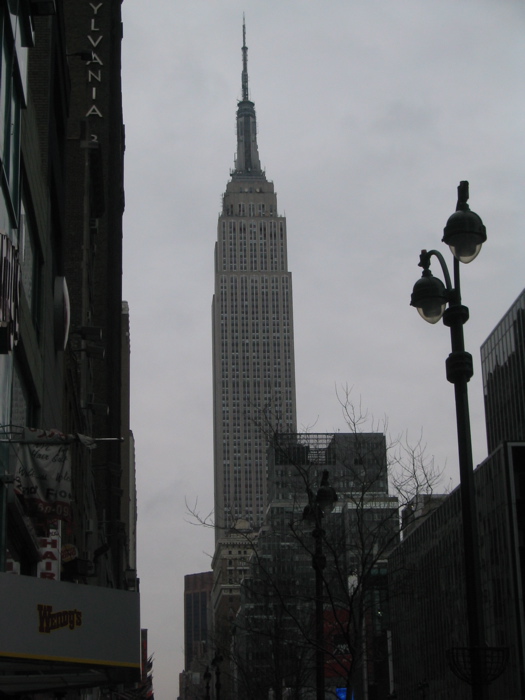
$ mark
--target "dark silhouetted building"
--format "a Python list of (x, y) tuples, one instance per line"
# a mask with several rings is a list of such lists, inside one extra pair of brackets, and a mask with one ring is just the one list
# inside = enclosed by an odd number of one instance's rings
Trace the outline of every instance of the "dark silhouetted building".
[[(488, 698), (495, 699), (517, 700), (525, 695), (525, 624), (523, 604), (525, 516), (525, 351), (525, 290), (514, 303), (481, 347), (487, 438), (490, 456), (473, 472), (478, 515), (485, 640), (490, 647), (508, 651), (509, 661), (503, 673), (488, 686)], [(418, 519), (412, 511), (403, 513), (409, 526), (404, 532), (403, 541), (389, 558), (390, 601), (395, 687), (398, 697), (408, 700), (420, 699), (423, 690), (432, 698), (471, 698), (470, 687), (453, 674), (447, 658), (447, 650), (468, 646), (460, 492), (458, 487), (448, 497), (431, 498), (432, 509)], [(486, 665), (490, 672), (499, 665), (497, 655)]]
[[(117, 688), (140, 681), (140, 612), (136, 566), (136, 507), (134, 446), (129, 420), (129, 310), (121, 295), (124, 132), (120, 75), (122, 28), (120, 0), (93, 3), (70, 0), (29, 0), (25, 2), (0, 1), (0, 39), (3, 59), (0, 68), (0, 137), (2, 186), (0, 197), (0, 593), (0, 694), (23, 696), (79, 695), (84, 689)], [(100, 690), (84, 691), (98, 697)]]
[(525, 440), (525, 289), (519, 296), (486, 340), (481, 347), (481, 354), (488, 449), (490, 455), (503, 440)]
[(206, 669), (209, 668), (210, 660), (209, 650), (212, 646), (212, 636), (211, 631), (212, 621), (211, 597), (213, 585), (213, 571), (186, 575), (184, 581), (184, 638), (185, 670), (179, 674), (179, 700), (195, 700), (206, 697), (206, 681), (210, 684), (211, 678), (206, 678)]
[(213, 571), (185, 575), (184, 599), (185, 613), (184, 619), (185, 631), (185, 670), (191, 669), (194, 659), (201, 659), (205, 656), (210, 638), (211, 612), (211, 593), (213, 585)]
[[(462, 537), (461, 500), (459, 486), (436, 508), (412, 528), (390, 556), (388, 561), (395, 692), (404, 700), (420, 700), (423, 688), (429, 698), (471, 698), (471, 686), (455, 677), (448, 662), (447, 650), (468, 646)], [(518, 700), (524, 696), (525, 684), (523, 581), (525, 562), (522, 543), (525, 533), (523, 498), (525, 491), (525, 444), (508, 442), (502, 444), (475, 470), (475, 485), (479, 519), (480, 551), (486, 642), (491, 647), (508, 649), (509, 661), (504, 673), (489, 686), (488, 697), (492, 700)]]
[(268, 454), (268, 492), (270, 500), (265, 520), (241, 584), (241, 606), (235, 622), (236, 697), (267, 698), (271, 688), (287, 688), (288, 697), (309, 697), (315, 687), (315, 652), (316, 646), (315, 613), (316, 591), (313, 561), (317, 555), (312, 534), (317, 526), (304, 518), (320, 485), (325, 469), (338, 496), (333, 512), (322, 517), (320, 534), (326, 565), (323, 571), (323, 621), (326, 652), (324, 673), (327, 695), (349, 686), (357, 697), (386, 697), (389, 691), (389, 674), (387, 644), (386, 556), (399, 538), (398, 499), (388, 494), (386, 444), (384, 435), (377, 433), (296, 434), (276, 434)]

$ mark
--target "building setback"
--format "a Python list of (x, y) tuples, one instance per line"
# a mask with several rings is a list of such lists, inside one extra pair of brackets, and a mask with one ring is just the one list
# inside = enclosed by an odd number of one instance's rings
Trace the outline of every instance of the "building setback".
[(262, 523), (267, 502), (266, 479), (267, 431), (290, 432), (295, 431), (296, 409), (292, 298), (292, 278), (288, 269), (286, 219), (279, 215), (273, 182), (268, 181), (260, 164), (254, 103), (249, 100), (246, 40), (243, 26), (242, 98), (237, 107), (237, 150), (235, 166), (223, 197), (215, 249), (215, 288), (212, 305), (213, 333), (214, 481), (216, 540), (241, 517), (257, 529)]

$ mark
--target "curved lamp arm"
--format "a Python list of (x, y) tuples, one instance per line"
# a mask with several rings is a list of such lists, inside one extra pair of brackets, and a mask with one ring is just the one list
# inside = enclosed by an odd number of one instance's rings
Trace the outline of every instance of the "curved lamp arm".
[[(411, 305), (417, 308), (418, 312), (424, 320), (432, 324), (437, 323), (443, 316), (447, 303), (458, 303), (457, 289), (453, 287), (447, 265), (441, 253), (436, 250), (422, 250), (420, 256), (419, 266), (423, 268), (422, 276), (414, 286), (411, 298)], [(430, 261), (432, 256), (437, 257), (442, 269), (446, 285), (438, 278), (434, 277), (430, 270)]]
[(424, 271), (430, 269), (430, 258), (433, 256), (437, 257), (438, 261), (439, 261), (444, 275), (447, 292), (452, 293), (454, 290), (448, 268), (445, 260), (442, 254), (437, 250), (433, 250), (428, 251), (422, 250), (420, 254), (420, 261), (418, 265), (423, 268)]

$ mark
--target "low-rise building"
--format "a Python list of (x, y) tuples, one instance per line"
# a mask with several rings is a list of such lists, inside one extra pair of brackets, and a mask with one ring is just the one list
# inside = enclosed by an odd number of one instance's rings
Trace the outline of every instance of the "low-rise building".
[[(278, 700), (285, 697), (302, 698), (315, 697), (316, 682), (317, 612), (316, 567), (320, 566), (322, 581), (322, 615), (325, 687), (332, 694), (344, 688), (351, 692), (388, 693), (389, 683), (387, 640), (386, 553), (399, 540), (398, 499), (389, 495), (385, 436), (377, 433), (285, 434), (275, 436), (268, 458), (268, 491), (270, 500), (264, 525), (259, 532), (248, 572), (241, 584), (241, 605), (235, 621), (234, 641), (237, 697), (267, 698), (270, 690)], [(312, 522), (309, 516), (316, 505), (316, 494), (327, 476), (337, 495), (333, 510)]]
[[(420, 700), (423, 688), (429, 698), (471, 698), (470, 686), (453, 674), (450, 659), (458, 654), (457, 650), (468, 647), (468, 628), (466, 616), (464, 562), (462, 540), (461, 498), (459, 486), (435, 509), (405, 536), (402, 543), (389, 555), (389, 584), (395, 691), (401, 700)], [(475, 486), (479, 523), (480, 551), (485, 637), (486, 644), (493, 648), (486, 660), (487, 673), (496, 675), (500, 666), (505, 671), (489, 685), (488, 698), (493, 699), (519, 700), (525, 694), (525, 629), (523, 609), (523, 576), (525, 561), (522, 544), (525, 533), (523, 498), (525, 491), (525, 443), (504, 443), (475, 470)], [(508, 652), (508, 664), (503, 663)]]

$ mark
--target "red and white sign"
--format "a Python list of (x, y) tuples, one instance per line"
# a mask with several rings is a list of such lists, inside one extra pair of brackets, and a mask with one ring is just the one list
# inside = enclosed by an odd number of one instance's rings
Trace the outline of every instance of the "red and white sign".
[(39, 539), (41, 555), (41, 560), (37, 565), (37, 577), (58, 581), (60, 580), (60, 573), (61, 555), (60, 546), (61, 538), (59, 529), (51, 528), (48, 537)]
[(67, 563), (72, 561), (78, 558), (78, 550), (76, 546), (72, 544), (63, 544), (61, 550), (61, 558), (62, 562)]

